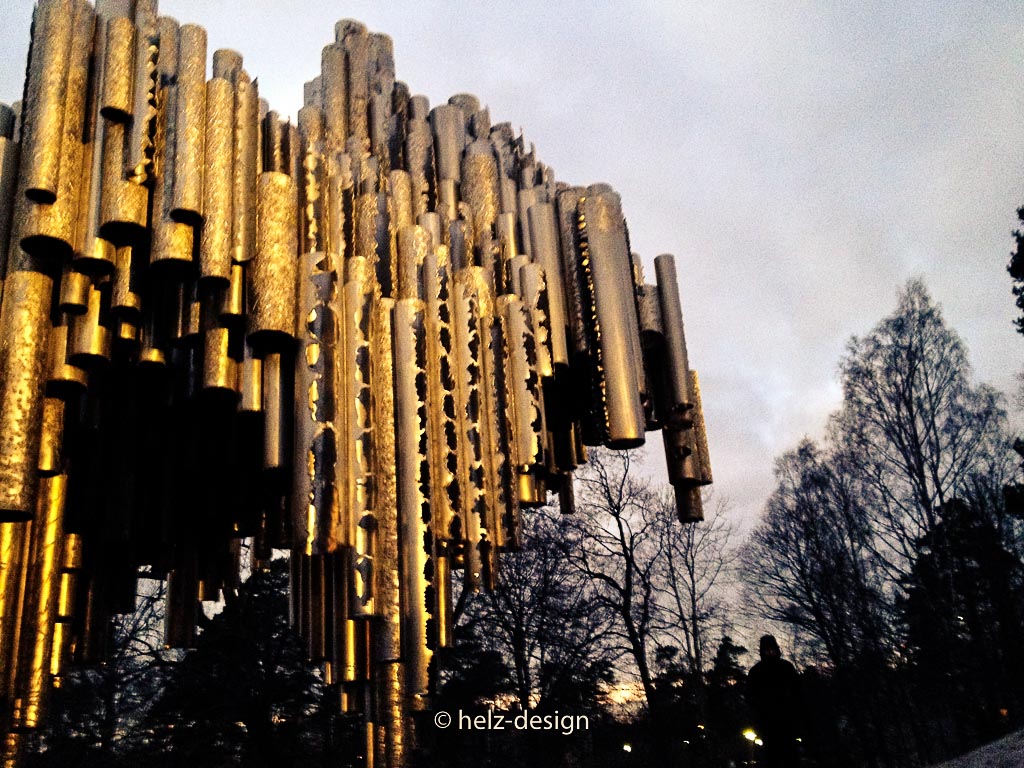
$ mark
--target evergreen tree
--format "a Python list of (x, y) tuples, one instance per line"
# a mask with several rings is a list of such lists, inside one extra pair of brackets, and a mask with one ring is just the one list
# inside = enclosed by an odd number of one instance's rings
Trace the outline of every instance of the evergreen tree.
[(326, 751), (321, 701), (325, 693), (318, 674), (306, 657), (306, 646), (288, 624), (287, 559), (273, 559), (265, 570), (255, 571), (224, 607), (223, 611), (207, 622), (194, 649), (179, 663), (149, 718), (157, 754), (169, 764), (198, 768), (231, 765), (262, 766), (304, 766)]

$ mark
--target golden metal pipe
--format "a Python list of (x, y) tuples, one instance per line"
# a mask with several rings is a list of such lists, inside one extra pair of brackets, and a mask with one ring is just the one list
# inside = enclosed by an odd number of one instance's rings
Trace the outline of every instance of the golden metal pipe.
[(633, 353), (631, 337), (637, 335), (637, 320), (631, 279), (623, 285), (624, 277), (629, 278), (629, 257), (618, 196), (609, 191), (586, 197), (580, 204), (580, 235), (586, 239), (586, 262), (591, 282), (594, 331), (599, 348), (600, 410), (604, 410), (607, 426), (606, 443), (612, 448), (626, 448), (641, 445), (644, 441), (644, 419), (636, 366), (640, 355)]
[(558, 223), (554, 206), (549, 203), (536, 203), (528, 209), (530, 240), (530, 253), (534, 261), (544, 269), (544, 275), (547, 288), (547, 309), (550, 338), (549, 343), (552, 361), (555, 366), (567, 366), (569, 362), (567, 338), (566, 332), (567, 324), (565, 301), (565, 293), (559, 240)]
[(200, 275), (203, 280), (224, 285), (230, 280), (233, 252), (232, 228), (233, 220), (234, 163), (235, 93), (232, 84), (226, 79), (215, 77), (206, 82), (205, 156), (207, 160), (203, 175), (203, 187), (202, 208), (204, 216), (200, 246)]
[(439, 246), (426, 254), (423, 267), (423, 291), (426, 298), (427, 386), (431, 455), (431, 499), (433, 530), (436, 539), (447, 542), (460, 536), (452, 531), (461, 529), (459, 484), (456, 480), (459, 464), (459, 447), (456, 399), (458, 394), (454, 368), (452, 316), (449, 300), (450, 278), (447, 250), (444, 246)]
[(206, 127), (206, 59), (207, 43), (205, 30), (197, 25), (185, 24), (178, 29), (176, 80), (173, 118), (174, 124), (173, 153), (168, 160), (173, 167), (172, 176), (171, 215), (176, 220), (193, 224), (201, 223), (203, 214), (203, 184), (206, 165), (205, 141)]
[(57, 200), (61, 155), (60, 151), (65, 114), (64, 99), (76, 4), (75, 0), (40, 0), (33, 14), (33, 45), (27, 75), (23, 121), (23, 185), (28, 199), (41, 204), (52, 204)]
[(395, 71), (393, 41), (390, 36), (382, 33), (370, 33), (368, 59), (369, 88), (371, 93), (381, 94), (390, 97), (395, 88)]
[(341, 20), (336, 25), (336, 42), (340, 44), (346, 52), (347, 94), (347, 134), (364, 142), (368, 142), (369, 54), (369, 37), (365, 25), (351, 20)]
[(47, 386), (52, 390), (62, 391), (66, 390), (75, 391), (84, 390), (88, 382), (87, 374), (83, 369), (68, 362), (68, 326), (55, 326), (50, 333), (46, 366), (46, 376)]
[(262, 360), (262, 390), (263, 398), (262, 409), (265, 415), (265, 427), (263, 451), (263, 469), (280, 469), (286, 465), (282, 391), (282, 365), (281, 354), (273, 353), (265, 356)]
[(400, 552), (401, 637), (407, 696), (417, 710), (424, 708), (429, 691), (428, 673), (432, 652), (428, 629), (433, 617), (432, 591), (433, 555), (429, 482), (428, 409), (424, 304), (414, 297), (396, 302), (394, 313), (394, 361), (395, 424)]
[[(497, 303), (505, 339), (505, 379), (509, 393), (512, 455), (509, 459), (516, 465), (518, 497), (520, 503), (533, 506), (546, 503), (543, 483), (537, 478), (546, 465), (544, 438), (546, 431), (540, 379), (537, 368), (536, 342), (531, 328), (529, 315), (521, 300), (516, 297), (507, 295), (498, 298)], [(509, 524), (507, 535), (518, 545), (518, 519)]]
[(5, 341), (0, 346), (0, 521), (16, 521), (29, 519), (34, 511), (36, 484), (36, 469), (42, 425), (45, 364), (49, 341), (51, 300), (53, 292), (53, 280), (45, 274), (19, 269), (7, 276), (0, 318), (0, 337)]
[(373, 93), (369, 96), (368, 105), (368, 126), (370, 150), (372, 155), (381, 159), (385, 169), (391, 168), (393, 163), (392, 150), (397, 148), (400, 153), (400, 147), (394, 147), (393, 134), (398, 122), (392, 117), (392, 93)]
[(390, 225), (395, 232), (399, 232), (405, 227), (415, 225), (416, 214), (413, 204), (413, 197), (412, 182), (410, 174), (404, 170), (389, 170), (388, 177), (389, 209)]
[(110, 294), (109, 284), (90, 288), (86, 313), (72, 318), (70, 322), (68, 354), (70, 363), (87, 368), (91, 365), (100, 364), (110, 359), (112, 341), (108, 318)]
[(493, 585), (495, 574), (495, 548), (502, 533), (498, 522), (507, 505), (506, 484), (501, 482), (506, 462), (496, 421), (495, 391), (493, 299), (481, 267), (467, 267), (457, 272), (452, 296), (455, 350), (460, 452), (460, 477), (464, 479), (461, 498), (463, 534), (465, 540), (466, 586), (471, 589)]
[(303, 253), (300, 270), (298, 326), (296, 332), (299, 342), (295, 374), (294, 480), (292, 493), (295, 548), (306, 554), (326, 554), (334, 551), (347, 541), (341, 518), (339, 490), (336, 484), (338, 438), (334, 422), (335, 410), (332, 366), (337, 348), (335, 337), (339, 318), (335, 318), (331, 304), (334, 276), (324, 252)]
[(122, 17), (114, 17), (105, 22), (105, 32), (104, 61), (102, 67), (103, 77), (99, 109), (101, 116), (111, 121), (126, 123), (131, 121), (134, 110), (135, 41), (136, 29), (133, 19)]
[(519, 270), (520, 293), (524, 304), (530, 311), (532, 328), (534, 332), (538, 376), (548, 378), (554, 376), (554, 368), (550, 340), (551, 336), (550, 317), (548, 313), (550, 292), (546, 281), (547, 273), (539, 264), (529, 262), (522, 265)]
[(485, 269), (493, 288), (494, 282), (494, 239), (499, 203), (499, 191), (497, 166), (491, 143), (483, 139), (478, 139), (467, 146), (461, 164), (461, 181), (460, 194), (468, 209), (472, 247), (472, 263)]
[(252, 357), (251, 352), (246, 345), (245, 355), (241, 368), (241, 387), (242, 395), (239, 410), (243, 412), (259, 413), (263, 411), (263, 389), (262, 370), (263, 360)]
[(436, 106), (430, 113), (430, 122), (434, 137), (434, 157), (437, 178), (439, 182), (455, 182), (456, 188), (461, 179), (461, 159), (466, 142), (464, 117), (458, 107), (448, 104)]
[(234, 397), (240, 392), (239, 362), (231, 356), (232, 340), (232, 332), (228, 327), (207, 327), (204, 335), (202, 385), (205, 390), (224, 392)]
[(125, 169), (127, 178), (137, 184), (147, 183), (152, 172), (152, 132), (155, 115), (154, 103), (157, 84), (157, 61), (158, 49), (155, 43), (158, 33), (157, 0), (134, 0), (135, 42), (132, 103), (132, 120), (129, 127)]
[(325, 139), (328, 153), (343, 152), (348, 134), (347, 87), (345, 72), (346, 66), (345, 60), (346, 56), (344, 48), (338, 45), (330, 45), (323, 48), (321, 56), (322, 88), (321, 86), (322, 107), (325, 118)]
[(58, 308), (60, 312), (73, 315), (86, 312), (88, 304), (88, 291), (92, 284), (89, 276), (72, 268), (70, 264), (65, 264), (61, 282)]
[(327, 251), (328, 222), (326, 170), (324, 151), (324, 118), (319, 106), (306, 106), (299, 110), (298, 116), (302, 172), (298, 179), (299, 202), (300, 244), (303, 253)]
[(170, 571), (167, 578), (167, 590), (165, 628), (165, 642), (168, 647), (189, 648), (194, 645), (198, 606), (198, 594), (199, 582), (195, 557), (194, 553), (186, 553)]
[(57, 616), (63, 537), (63, 518), (67, 489), (67, 476), (58, 474), (44, 479), (41, 484), (30, 559), (25, 603), (21, 631), (23, 638), (20, 651), (22, 656), (15, 684), (15, 696), (20, 702), (17, 720), (18, 728), (33, 729), (39, 727), (48, 690), (54, 625)]
[(590, 348), (587, 331), (589, 314), (585, 306), (579, 264), (578, 204), (584, 192), (583, 188), (571, 187), (556, 194), (556, 209), (559, 226), (559, 238), (561, 249), (561, 261), (565, 282), (566, 308), (570, 353), (570, 362), (576, 362), (572, 359), (579, 355), (588, 353)]
[(371, 350), (370, 345), (374, 287), (369, 259), (355, 256), (346, 262), (346, 282), (344, 288), (342, 342), (336, 372), (340, 402), (337, 410), (340, 423), (338, 448), (340, 477), (338, 485), (342, 495), (342, 524), (347, 545), (355, 547), (357, 524), (370, 504), (373, 452), (371, 378)]
[(13, 700), (13, 689), (18, 663), (21, 619), (32, 529), (31, 521), (13, 523), (0, 523), (0, 701), (6, 705)]
[[(12, 219), (15, 208), (18, 170), (20, 154), (20, 145), (9, 136), (0, 135), (0, 300), (3, 294), (3, 282), (7, 271), (8, 249), (11, 237)], [(0, 105), (0, 117), (13, 120), (12, 110), (5, 105)]]
[(142, 236), (147, 225), (148, 205), (148, 191), (146, 187), (124, 178), (124, 153), (126, 125), (108, 121), (103, 132), (100, 228), (101, 236), (116, 243), (126, 243)]
[(707, 485), (713, 482), (704, 416), (702, 406), (699, 378), (697, 371), (691, 369), (690, 374), (689, 389), (694, 402), (693, 418), (695, 438), (694, 442), (699, 457), (700, 477), (700, 485)]
[(213, 78), (222, 78), (233, 83), (240, 74), (242, 70), (243, 58), (241, 54), (235, 50), (222, 48), (214, 51), (212, 59), (212, 74)]
[(259, 104), (258, 87), (243, 70), (238, 74), (234, 83), (235, 93), (235, 117), (233, 153), (234, 161), (233, 174), (232, 212), (233, 216), (232, 231), (233, 257), (236, 262), (243, 263), (254, 258), (256, 247), (256, 220), (251, 214), (255, 207), (260, 148), (259, 127)]
[(416, 225), (407, 225), (398, 230), (398, 257), (394, 273), (396, 277), (397, 295), (398, 299), (409, 299), (424, 298), (424, 263), (430, 250), (430, 237), (426, 230)]
[(405, 142), (406, 167), (410, 175), (414, 210), (418, 221), (420, 216), (433, 210), (434, 192), (433, 137), (428, 123), (422, 119), (410, 119), (406, 125)]
[[(391, 510), (397, 507), (396, 474), (396, 449), (393, 378), (392, 313), (394, 302), (390, 299), (378, 299), (368, 311), (368, 335), (366, 344), (368, 376), (363, 378), (364, 364), (353, 365), (353, 387), (349, 395), (350, 408), (348, 422), (353, 439), (353, 451), (350, 455), (350, 510), (355, 561), (353, 572), (354, 599), (350, 609), (353, 615), (365, 615), (378, 612), (376, 589), (382, 580), (390, 577), (392, 572), (383, 572), (378, 561), (379, 534), (391, 536), (395, 530), (390, 518)], [(346, 327), (346, 335), (351, 331), (362, 345), (355, 323)], [(385, 542), (385, 554), (392, 555), (393, 543)], [(381, 530), (381, 515), (386, 509), (385, 528)], [(384, 567), (393, 567), (397, 564), (390, 563)]]
[(251, 341), (271, 343), (292, 337), (295, 325), (298, 240), (295, 184), (290, 176), (279, 172), (263, 172), (259, 179), (257, 199), (257, 248), (251, 280), (251, 325), (249, 335)]
[(406, 759), (414, 740), (411, 718), (407, 715), (406, 706), (407, 698), (405, 665), (400, 662), (393, 662), (377, 666), (373, 691), (375, 703), (370, 721), (368, 753), (379, 768), (401, 768), (406, 765)]
[(232, 263), (230, 271), (229, 285), (220, 293), (221, 299), (218, 309), (218, 314), (222, 321), (231, 318), (238, 320), (245, 318), (245, 295), (244, 291), (245, 283), (245, 270), (242, 264)]
[(42, 431), (38, 467), (40, 475), (44, 478), (61, 473), (63, 466), (63, 442), (65, 411), (65, 403), (60, 397), (46, 397), (44, 401)]
[(637, 293), (637, 301), (642, 353), (650, 397), (649, 403), (645, 404), (646, 430), (660, 428), (670, 408), (667, 378), (664, 374), (666, 366), (666, 355), (664, 329), (662, 321), (660, 300), (656, 286), (642, 284)]
[(193, 251), (198, 242), (191, 225), (170, 219), (174, 198), (176, 138), (177, 134), (178, 70), (179, 26), (173, 19), (162, 17), (158, 20), (159, 48), (157, 63), (158, 86), (155, 96), (155, 122), (154, 137), (151, 265), (171, 266), (182, 271), (194, 270)]
[(93, 70), (88, 92), (89, 109), (84, 120), (84, 137), (87, 141), (82, 148), (82, 182), (78, 206), (78, 227), (75, 259), (92, 272), (109, 272), (113, 267), (115, 253), (112, 244), (100, 237), (100, 228), (102, 221), (105, 132), (107, 121), (100, 115), (98, 105), (101, 99), (106, 44), (105, 21), (108, 15), (102, 12), (97, 15), (93, 40)]
[[(71, 33), (68, 50), (60, 55), (66, 57), (64, 83), (66, 94), (61, 105), (64, 113), (61, 123), (60, 143), (48, 150), (57, 154), (59, 158), (56, 198), (51, 204), (38, 204), (27, 196), (18, 200), (15, 209), (23, 212), (15, 218), (22, 223), (20, 234), (22, 247), (34, 255), (47, 257), (56, 250), (63, 255), (81, 247), (76, 236), (76, 225), (82, 179), (82, 170), (85, 109), (89, 72), (89, 59), (93, 41), (93, 11), (86, 3), (75, 3), (72, 8)], [(22, 174), (28, 172), (23, 160)]]
[(111, 281), (112, 288), (111, 303), (111, 310), (124, 319), (137, 319), (141, 317), (142, 307), (142, 298), (137, 288), (137, 279), (133, 279), (133, 246), (122, 246), (115, 249), (115, 271)]

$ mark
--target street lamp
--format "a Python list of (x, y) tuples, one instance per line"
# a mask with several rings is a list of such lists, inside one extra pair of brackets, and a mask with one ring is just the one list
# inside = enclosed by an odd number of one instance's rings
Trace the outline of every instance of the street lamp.
[(745, 739), (749, 742), (749, 760), (746, 765), (753, 766), (754, 764), (754, 751), (755, 743), (761, 741), (761, 740), (752, 728), (748, 728), (741, 733)]

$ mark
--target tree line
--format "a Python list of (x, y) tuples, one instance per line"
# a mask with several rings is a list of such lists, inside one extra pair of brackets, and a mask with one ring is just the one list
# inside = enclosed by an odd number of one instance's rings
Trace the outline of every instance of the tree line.
[[(757, 744), (742, 735), (752, 721), (744, 693), (746, 669), (757, 659), (743, 646), (765, 629), (776, 632), (802, 672), (801, 732), (805, 766), (928, 766), (1024, 723), (1024, 488), (1002, 396), (973, 380), (965, 348), (919, 280), (902, 290), (896, 309), (865, 336), (850, 340), (839, 366), (844, 396), (822, 439), (804, 441), (776, 459), (774, 490), (759, 521), (741, 541), (725, 500), (708, 498), (709, 519), (700, 525), (680, 525), (671, 496), (637, 471), (640, 453), (594, 451), (576, 479), (577, 511), (569, 516), (552, 507), (525, 514), (522, 550), (503, 556), (496, 590), (459, 596), (454, 646), (438, 653), (435, 709), (587, 715), (589, 727), (572, 733), (438, 730), (424, 717), (415, 754), (423, 765), (741, 766), (758, 764)], [(338, 694), (305, 659), (304, 646), (288, 626), (286, 559), (264, 561), (215, 616), (204, 617), (197, 647), (187, 653), (165, 650), (160, 641), (162, 587), (155, 581), (139, 596), (136, 613), (114, 619), (114, 656), (100, 667), (71, 669), (61, 677), (47, 727), (36, 737), (28, 765), (324, 765), (364, 765), (360, 717), (338, 715)]]

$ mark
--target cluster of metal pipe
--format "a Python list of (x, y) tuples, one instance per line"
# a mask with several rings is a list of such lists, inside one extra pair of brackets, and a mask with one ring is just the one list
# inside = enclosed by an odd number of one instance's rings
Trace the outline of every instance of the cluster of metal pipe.
[(14, 764), (25, 733), (38, 726), (47, 689), (59, 681), (66, 662), (102, 660), (111, 615), (134, 609), (140, 571), (168, 581), (166, 642), (181, 647), (193, 643), (199, 604), (237, 586), (241, 540), (250, 538), (256, 560), (290, 549), (292, 618), (346, 710), (365, 713), (368, 760), (401, 766), (412, 737), (409, 713), (426, 707), (435, 673), (432, 654), (451, 642), (453, 572), (461, 571), (464, 589), (490, 588), (500, 577), (500, 552), (518, 547), (520, 511), (559, 493), (563, 511), (572, 511), (572, 474), (590, 446), (638, 447), (649, 429), (661, 428), (681, 519), (701, 519), (699, 487), (711, 481), (696, 374), (689, 369), (673, 257), (656, 258), (657, 285), (646, 284), (629, 242), (618, 195), (608, 185), (561, 185), (507, 123), (494, 125), (475, 97), (461, 94), (434, 108), (395, 79), (391, 40), (352, 21), (339, 22), (294, 125), (268, 109), (235, 51), (216, 50), (209, 80), (205, 31), (158, 15), (155, 0), (40, 0), (35, 12), (24, 101), (0, 112), (0, 272), (0, 701), (6, 760)]

